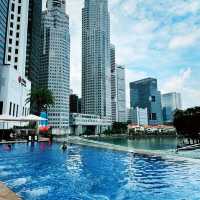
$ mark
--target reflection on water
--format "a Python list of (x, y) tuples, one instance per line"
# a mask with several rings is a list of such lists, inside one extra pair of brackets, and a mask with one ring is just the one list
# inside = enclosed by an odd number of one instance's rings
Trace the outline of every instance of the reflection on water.
[(153, 150), (164, 150), (175, 149), (178, 143), (179, 143), (179, 139), (175, 137), (155, 137), (151, 136), (153, 137), (137, 138), (133, 139), (119, 138), (98, 138), (94, 140), (96, 140), (113, 144), (118, 145), (140, 149)]

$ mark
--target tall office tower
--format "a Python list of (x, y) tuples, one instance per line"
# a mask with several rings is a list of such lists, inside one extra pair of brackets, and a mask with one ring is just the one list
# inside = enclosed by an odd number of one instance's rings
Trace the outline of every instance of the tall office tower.
[(162, 124), (163, 120), (162, 119), (162, 115), (161, 96), (160, 91), (158, 91), (157, 84), (157, 80), (153, 78), (147, 78), (145, 79), (130, 83), (130, 106), (134, 108), (138, 107), (141, 108), (147, 108), (148, 112), (148, 121), (149, 125), (157, 125)]
[[(0, 1), (0, 34), (0, 72), (2, 72), (3, 64), (4, 66), (4, 61), (6, 45), (6, 36), (7, 28), (8, 18), (8, 14), (9, 0), (4, 0)], [(2, 89), (4, 80), (1, 73), (0, 74), (0, 115), (4, 114), (3, 113), (4, 106), (5, 102), (2, 100), (5, 100), (1, 97), (2, 93)]]
[(50, 126), (53, 128), (53, 133), (66, 134), (69, 130), (69, 99), (70, 89), (69, 85), (70, 81), (70, 45), (69, 22), (69, 18), (65, 11), (65, 0), (47, 0), (47, 10), (42, 15), (41, 55), (40, 84), (42, 87), (46, 87), (51, 90), (55, 99), (55, 104), (48, 111), (49, 116), (48, 117)]
[(1, 0), (0, 3), (0, 14), (1, 12), (0, 17), (0, 65), (3, 65), (4, 63), (5, 52), (6, 44), (6, 34), (7, 30), (8, 16), (8, 12), (9, 0)]
[(85, 0), (84, 7), (82, 11), (82, 112), (86, 114), (93, 114), (101, 116), (102, 118), (106, 117), (111, 119), (111, 76), (110, 53), (110, 18), (108, 8), (108, 0)]
[(29, 0), (29, 6), (28, 25), (27, 45), (26, 64), (26, 74), (32, 85), (32, 89), (38, 87), (39, 87), (39, 77), (40, 57), (40, 51), (39, 51), (41, 39), (41, 26), (42, 6), (42, 0)]
[(171, 93), (163, 94), (162, 97), (163, 116), (163, 121), (166, 122), (172, 122), (173, 120), (173, 115), (176, 109), (182, 109), (181, 94), (179, 93), (173, 92)]
[(113, 45), (112, 44), (110, 49), (111, 63), (111, 100), (112, 116), (112, 122), (116, 122), (118, 121), (117, 114), (117, 88), (116, 73), (116, 69), (115, 52), (115, 46)]
[[(127, 121), (126, 110), (126, 96), (125, 77), (125, 69), (123, 66), (114, 64), (116, 65), (114, 66), (111, 65), (111, 90), (112, 114), (112, 122), (125, 122)], [(112, 58), (111, 59), (112, 61)]]
[[(26, 100), (31, 88), (31, 83), (26, 79), (25, 74), (26, 51), (27, 37), (28, 12), (28, 7), (29, 1), (23, 1), (19, 0), (17, 1), (9, 1), (8, 12), (7, 28), (6, 33), (6, 46), (5, 50), (4, 65), (0, 69), (0, 101), (2, 105), (2, 113), (8, 115), (16, 116), (27, 115), (29, 112), (29, 104), (26, 104)], [(1, 9), (6, 6), (7, 1), (3, 0), (1, 3)], [(5, 10), (1, 12), (1, 16), (7, 17), (6, 16), (7, 7)], [(1, 32), (4, 34), (0, 37), (5, 36), (5, 32)], [(0, 28), (5, 28), (5, 23), (2, 27)], [(4, 39), (2, 43), (4, 46)]]
[(124, 67), (120, 65), (116, 65), (116, 90), (117, 108), (117, 121), (120, 122), (125, 122), (127, 121), (126, 116), (126, 92), (125, 75), (125, 69)]

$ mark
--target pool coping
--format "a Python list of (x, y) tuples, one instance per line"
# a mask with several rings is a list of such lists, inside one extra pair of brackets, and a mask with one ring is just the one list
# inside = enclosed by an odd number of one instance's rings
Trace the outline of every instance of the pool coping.
[(164, 154), (164, 152), (153, 150), (136, 149), (132, 147), (128, 147), (117, 145), (112, 144), (103, 142), (95, 141), (79, 137), (69, 137), (67, 141), (73, 144), (75, 144), (83, 146), (88, 146), (96, 148), (107, 149), (117, 151), (125, 152), (130, 153), (143, 155), (152, 156), (162, 157), (164, 159), (168, 159), (182, 161), (188, 161), (193, 162), (200, 163), (200, 159), (195, 158), (191, 158), (178, 155), (166, 154)]
[(10, 190), (4, 183), (0, 182), (0, 200), (23, 200), (18, 196), (17, 195), (17, 194)]

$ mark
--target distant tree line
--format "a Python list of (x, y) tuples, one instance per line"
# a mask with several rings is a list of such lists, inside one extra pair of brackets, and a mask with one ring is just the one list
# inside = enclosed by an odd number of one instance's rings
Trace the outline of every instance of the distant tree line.
[(128, 129), (128, 124), (126, 123), (118, 122), (114, 122), (112, 125), (111, 129), (106, 130), (102, 133), (106, 135), (121, 134), (126, 134)]
[(196, 139), (200, 139), (200, 107), (196, 107), (192, 108), (188, 108), (187, 110), (177, 110), (174, 115), (174, 119), (173, 123), (176, 129), (178, 134), (183, 136), (187, 138)]

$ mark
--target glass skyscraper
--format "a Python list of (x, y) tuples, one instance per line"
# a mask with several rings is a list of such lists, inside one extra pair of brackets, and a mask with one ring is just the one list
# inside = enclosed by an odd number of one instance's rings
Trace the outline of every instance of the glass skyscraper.
[(69, 98), (70, 90), (69, 86), (70, 80), (70, 45), (69, 22), (69, 18), (65, 11), (65, 0), (47, 0), (47, 11), (44, 11), (42, 18), (41, 56), (40, 83), (41, 87), (46, 87), (51, 90), (55, 99), (55, 104), (49, 108), (48, 113), (49, 124), (53, 129), (53, 133), (60, 134), (58, 133), (65, 134), (69, 132)]
[(0, 3), (0, 65), (3, 65), (4, 63), (6, 43), (6, 36), (7, 30), (8, 16), (9, 0), (1, 0)]
[(84, 7), (82, 11), (82, 112), (86, 114), (93, 114), (98, 115), (102, 117), (107, 117), (111, 119), (111, 75), (110, 52), (110, 18), (108, 8), (108, 0), (85, 0)]
[(40, 57), (40, 51), (39, 51), (41, 39), (41, 26), (42, 6), (42, 0), (29, 0), (29, 7), (28, 24), (27, 43), (26, 62), (26, 75), (31, 82), (32, 89), (36, 87), (39, 87), (39, 77)]
[(153, 78), (147, 78), (142, 80), (141, 80), (130, 83), (130, 106), (134, 108), (138, 107), (141, 108), (147, 108), (148, 112), (148, 121), (149, 125), (157, 125), (162, 124), (163, 120), (162, 119), (162, 113), (161, 98), (161, 94), (157, 87), (157, 80)]
[(165, 122), (172, 122), (173, 120), (173, 115), (176, 109), (182, 109), (182, 107), (181, 94), (179, 93), (173, 92), (171, 93), (163, 94), (162, 97), (163, 116), (164, 123)]

